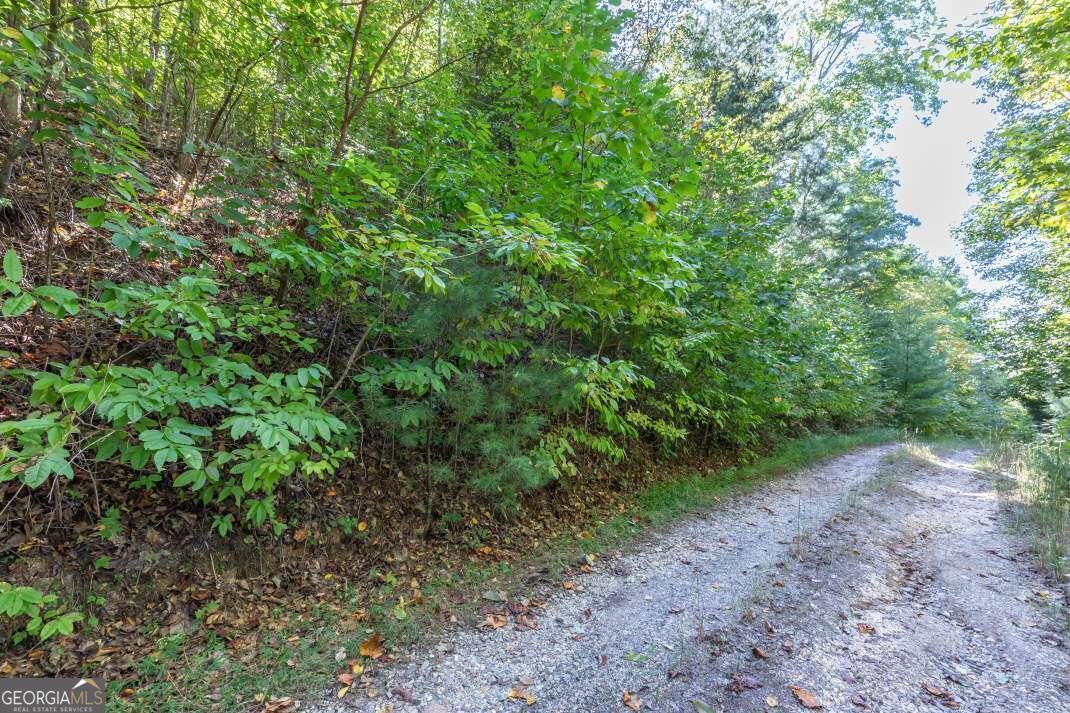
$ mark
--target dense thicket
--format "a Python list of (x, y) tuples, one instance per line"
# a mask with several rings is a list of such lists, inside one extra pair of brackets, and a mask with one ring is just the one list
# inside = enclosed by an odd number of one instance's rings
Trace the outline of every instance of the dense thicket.
[(580, 477), (579, 462), (623, 460), (632, 448), (750, 447), (770, 433), (881, 421), (924, 431), (975, 431), (999, 415), (1004, 384), (975, 345), (983, 329), (976, 301), (953, 264), (933, 263), (903, 242), (910, 220), (893, 205), (895, 169), (876, 152), (905, 96), (919, 113), (935, 109), (936, 74), (922, 51), (935, 20), (928, 0), (824, 0), (793, 11), (771, 2), (641, 3), (631, 10), (589, 1), (158, 0), (131, 4), (90, 0), (6, 1), (2, 65), (4, 148), (0, 185), (5, 219), (3, 415), (0, 484), (5, 497), (50, 497), (59, 508), (70, 479), (88, 487), (97, 473), (121, 473), (136, 489), (176, 489), (202, 501), (221, 534), (239, 525), (286, 527), (279, 486), (302, 478), (359, 477), (350, 462), (369, 455), (398, 464), (398, 477), (423, 482), (429, 519), (442, 510), (435, 493), (462, 483), (505, 505), (554, 479)]

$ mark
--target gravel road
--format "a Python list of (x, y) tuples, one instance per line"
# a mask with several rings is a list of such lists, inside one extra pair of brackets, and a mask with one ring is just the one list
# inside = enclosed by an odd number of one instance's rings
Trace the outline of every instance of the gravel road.
[(713, 512), (678, 524), (631, 553), (605, 559), (533, 607), (487, 602), (487, 615), (504, 614), (510, 623), (500, 628), (458, 629), (425, 648), (397, 654), (397, 661), (353, 688), (344, 699), (301, 708), (319, 713), (348, 711), (454, 713), (531, 710), (563, 713), (617, 711), (802, 711), (819, 704), (824, 711), (1016, 711), (1053, 713), (1070, 710), (1070, 656), (1064, 631), (1067, 611), (1034, 566), (1026, 541), (1008, 531), (1007, 520), (989, 481), (969, 466), (975, 454), (961, 451), (927, 463), (909, 457), (896, 445), (855, 452), (723, 501)]

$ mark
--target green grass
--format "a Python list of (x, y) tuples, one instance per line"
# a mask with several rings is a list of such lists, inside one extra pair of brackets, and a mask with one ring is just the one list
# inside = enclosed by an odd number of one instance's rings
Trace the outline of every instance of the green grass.
[(989, 446), (981, 467), (997, 477), (996, 482), (1005, 496), (1021, 507), (1025, 527), (1021, 528), (1029, 538), (1035, 552), (1049, 572), (1061, 583), (1070, 575), (1070, 448), (1060, 445), (1033, 443), (997, 443)]
[[(108, 702), (123, 710), (154, 710), (159, 712), (230, 710), (257, 704), (263, 699), (288, 695), (298, 698), (322, 695), (343, 665), (335, 662), (334, 653), (344, 647), (347, 658), (355, 658), (359, 644), (374, 628), (394, 647), (415, 643), (441, 628), (435, 609), (451, 594), (465, 593), (465, 603), (448, 602), (458, 619), (475, 621), (482, 589), (505, 590), (516, 598), (530, 591), (534, 581), (559, 582), (566, 568), (578, 565), (587, 556), (637, 544), (641, 538), (689, 514), (704, 512), (725, 496), (743, 492), (771, 479), (858, 448), (899, 440), (902, 434), (892, 429), (872, 429), (849, 434), (817, 435), (784, 442), (769, 454), (745, 464), (706, 473), (692, 473), (657, 483), (636, 494), (623, 511), (593, 516), (581, 536), (562, 536), (516, 563), (506, 563), (445, 574), (425, 588), (425, 604), (408, 608), (405, 620), (392, 615), (393, 592), (381, 590), (383, 606), (370, 606), (367, 625), (345, 635), (337, 633), (338, 618), (328, 613), (300, 630), (279, 629), (271, 643), (262, 644), (251, 662), (235, 659), (220, 640), (190, 651), (172, 636), (160, 640), (157, 660), (144, 663), (147, 670), (181, 661), (181, 675), (144, 686), (126, 698), (116, 699), (122, 684), (112, 683)], [(216, 671), (222, 672), (218, 686), (210, 688), (206, 682)], [(364, 696), (355, 686), (349, 696)], [(286, 637), (298, 636), (296, 643), (285, 642)]]

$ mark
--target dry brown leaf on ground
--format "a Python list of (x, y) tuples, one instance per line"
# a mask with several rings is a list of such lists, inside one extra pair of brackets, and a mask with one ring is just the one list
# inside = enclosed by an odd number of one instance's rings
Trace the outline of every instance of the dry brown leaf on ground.
[(865, 622), (857, 622), (857, 628), (860, 634), (872, 634), (876, 633), (876, 628), (873, 626)]
[(761, 682), (753, 676), (746, 674), (734, 674), (725, 688), (730, 692), (735, 693), (740, 693), (745, 690), (750, 689), (755, 689), (761, 687)]
[(538, 628), (539, 626), (538, 620), (534, 617), (529, 615), (524, 614), (516, 617), (515, 622), (516, 628), (520, 630), (533, 630)]
[(522, 688), (511, 688), (507, 694), (509, 699), (523, 701), (529, 706), (535, 705), (537, 699), (530, 693), (521, 687)]
[(947, 690), (935, 685), (927, 683), (922, 683), (921, 686), (925, 692), (937, 699), (944, 707), (955, 709), (961, 705), (955, 699), (953, 695)]
[(298, 710), (298, 701), (289, 697), (271, 699), (265, 703), (261, 713), (293, 713)]
[(816, 698), (813, 694), (806, 689), (802, 687), (794, 685), (787, 686), (801, 705), (808, 709), (814, 710), (823, 708), (823, 706)]
[(755, 658), (762, 659), (768, 659), (770, 655), (761, 648), (757, 646), (752, 646), (752, 653)]
[(631, 692), (625, 691), (622, 696), (622, 702), (625, 706), (634, 711), (642, 709), (643, 703), (641, 699)]
[(384, 655), (385, 649), (380, 634), (376, 631), (371, 637), (361, 643), (359, 650), (360, 655), (370, 658), (374, 660), (379, 658)]
[(483, 624), (485, 626), (494, 629), (499, 629), (505, 626), (508, 622), (508, 617), (503, 614), (495, 614), (487, 614)]

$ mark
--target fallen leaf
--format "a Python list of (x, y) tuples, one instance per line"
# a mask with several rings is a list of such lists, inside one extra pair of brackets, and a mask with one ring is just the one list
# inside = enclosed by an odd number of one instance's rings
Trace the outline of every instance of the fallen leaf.
[(562, 585), (563, 589), (573, 591), (577, 588), (574, 582), (565, 580)]
[(607, 666), (608, 662), (608, 656), (605, 654), (601, 654), (598, 658), (599, 666), (603, 667)]
[(519, 700), (524, 702), (529, 706), (535, 705), (537, 699), (528, 691), (521, 687), (522, 688), (511, 688), (508, 692), (508, 698), (512, 700)]
[(347, 694), (351, 687), (347, 685), (340, 688), (337, 693), (337, 698), (341, 699)]
[(863, 708), (867, 708), (868, 704), (864, 695), (860, 694), (855, 694), (851, 699), (851, 703), (856, 706)]
[(789, 654), (793, 653), (794, 647), (793, 643), (791, 639), (786, 639), (782, 641), (781, 646), (782, 650)]
[(808, 690), (799, 686), (789, 685), (788, 687), (800, 704), (809, 709), (821, 709), (823, 706)]
[(770, 708), (775, 708), (779, 706), (779, 700), (774, 696), (767, 696), (765, 699), (766, 705)]
[(303, 542), (307, 539), (309, 532), (307, 528), (301, 528), (293, 532), (293, 540), (298, 543)]
[(487, 614), (484, 622), (484, 626), (494, 629), (499, 629), (505, 626), (508, 622), (508, 617), (503, 614)]
[(926, 683), (922, 683), (922, 689), (935, 698), (945, 707), (953, 709), (958, 709), (960, 705), (949, 691), (940, 687)]
[(755, 677), (745, 674), (734, 674), (725, 688), (730, 692), (739, 693), (747, 689), (755, 689), (761, 687), (760, 681)]
[(261, 713), (294, 713), (298, 708), (298, 703), (295, 699), (288, 697), (271, 699), (265, 703)]
[(519, 630), (533, 630), (538, 628), (539, 626), (538, 620), (532, 616), (523, 614), (515, 617), (514, 623), (516, 628)]
[(752, 653), (755, 658), (762, 659), (767, 659), (770, 657), (764, 650), (757, 646), (753, 646), (752, 649)]
[(860, 633), (865, 635), (877, 633), (875, 627), (865, 622), (857, 622), (857, 628)]
[(374, 660), (383, 656), (385, 652), (383, 643), (379, 633), (375, 632), (370, 638), (361, 643), (359, 650), (360, 655), (370, 658)]
[(636, 696), (631, 692), (625, 691), (622, 697), (622, 702), (625, 706), (634, 711), (637, 711), (641, 709), (643, 704), (641, 699)]
[(406, 703), (415, 704), (419, 702), (412, 693), (412, 692), (405, 688), (397, 687), (392, 689), (391, 693)]
[(343, 672), (337, 676), (337, 681), (343, 685), (348, 686), (352, 684), (354, 679), (354, 674), (347, 672)]

